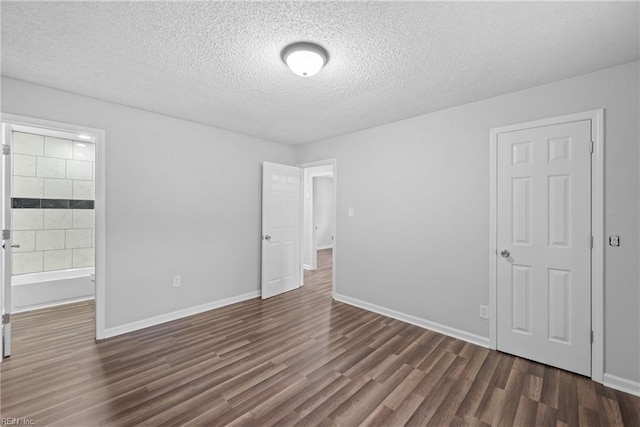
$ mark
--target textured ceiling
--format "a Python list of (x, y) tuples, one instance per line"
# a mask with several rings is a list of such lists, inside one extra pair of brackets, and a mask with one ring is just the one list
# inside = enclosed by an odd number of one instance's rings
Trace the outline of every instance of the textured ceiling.
[[(2, 74), (11, 77), (290, 144), (305, 143), (545, 83), (639, 59), (638, 3), (594, 3), (352, 2), (2, 2)], [(327, 66), (312, 78), (297, 77), (281, 62), (280, 51), (289, 43), (302, 40), (318, 42), (328, 50), (331, 58)]]

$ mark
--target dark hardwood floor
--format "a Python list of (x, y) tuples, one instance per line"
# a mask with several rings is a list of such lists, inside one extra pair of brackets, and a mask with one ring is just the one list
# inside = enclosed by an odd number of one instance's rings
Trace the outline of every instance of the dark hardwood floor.
[(580, 376), (486, 349), (331, 300), (331, 259), (329, 250), (321, 252), (319, 270), (305, 274), (305, 287), (264, 301), (256, 299), (99, 342), (93, 340), (93, 305), (86, 302), (14, 315), (14, 354), (1, 365), (1, 417), (26, 417), (39, 426), (144, 425), (204, 426), (217, 425), (414, 425), (585, 425), (617, 425), (640, 426), (640, 398), (612, 390)]

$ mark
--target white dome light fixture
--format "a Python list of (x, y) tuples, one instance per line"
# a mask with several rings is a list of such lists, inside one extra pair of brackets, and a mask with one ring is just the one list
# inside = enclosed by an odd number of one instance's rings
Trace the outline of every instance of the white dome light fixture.
[(315, 75), (328, 61), (329, 57), (327, 51), (317, 44), (306, 42), (297, 42), (285, 47), (282, 52), (282, 61), (296, 74), (303, 77), (309, 77)]

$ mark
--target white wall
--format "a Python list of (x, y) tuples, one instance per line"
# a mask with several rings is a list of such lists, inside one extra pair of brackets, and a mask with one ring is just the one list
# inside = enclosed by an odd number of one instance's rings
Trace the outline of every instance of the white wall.
[[(617, 248), (607, 246), (605, 253), (605, 372), (634, 381), (640, 381), (639, 232), (639, 72), (638, 61), (597, 72), (417, 117), (303, 146), (298, 151), (299, 163), (335, 157), (340, 165), (340, 180), (338, 184), (338, 217), (339, 249), (337, 263), (336, 292), (350, 297), (488, 338), (488, 321), (479, 319), (479, 304), (489, 304), (489, 128), (605, 107), (605, 171), (606, 234), (621, 234), (622, 245)], [(354, 217), (347, 217), (348, 207), (354, 207)]]
[(335, 211), (334, 210), (334, 185), (332, 177), (315, 177), (313, 194), (314, 200), (314, 219), (316, 230), (316, 248), (322, 249), (332, 247), (334, 231), (333, 228)]
[[(107, 249), (106, 327), (111, 328), (156, 316), (259, 290), (260, 262), (261, 161), (295, 164), (295, 152), (291, 147), (194, 123), (2, 77), (2, 112), (106, 129), (106, 204)], [(173, 275), (182, 275), (182, 287), (172, 288)]]

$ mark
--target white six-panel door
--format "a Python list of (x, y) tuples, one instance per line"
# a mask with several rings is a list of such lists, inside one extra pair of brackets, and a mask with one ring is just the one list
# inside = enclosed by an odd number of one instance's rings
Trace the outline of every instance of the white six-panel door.
[(591, 195), (591, 121), (583, 121), (545, 126), (499, 134), (497, 141), (497, 330), (497, 349), (587, 376), (591, 373)]
[(301, 192), (302, 170), (296, 167), (267, 162), (263, 162), (262, 226), (262, 299), (298, 288), (301, 284), (301, 228), (302, 206)]

